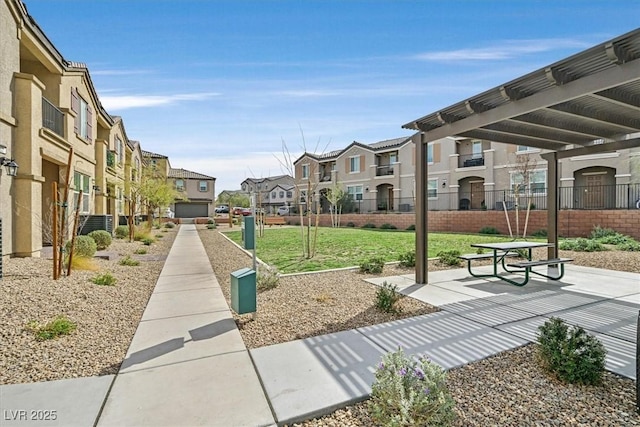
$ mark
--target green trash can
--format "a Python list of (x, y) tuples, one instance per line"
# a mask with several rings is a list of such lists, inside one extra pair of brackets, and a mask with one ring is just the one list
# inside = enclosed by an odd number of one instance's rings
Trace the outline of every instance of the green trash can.
[(230, 275), (231, 307), (237, 314), (256, 313), (257, 302), (256, 289), (256, 273), (253, 269), (246, 268), (234, 271)]

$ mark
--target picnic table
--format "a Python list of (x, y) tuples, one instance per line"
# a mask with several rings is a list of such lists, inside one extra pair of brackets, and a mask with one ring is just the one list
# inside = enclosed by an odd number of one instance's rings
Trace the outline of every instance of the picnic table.
[[(574, 260), (566, 258), (556, 258), (541, 260), (532, 260), (532, 250), (536, 248), (553, 246), (553, 244), (542, 242), (520, 241), (513, 241), (511, 242), (489, 243), (483, 243), (471, 244), (472, 247), (485, 249), (489, 249), (492, 252), (488, 254), (470, 254), (460, 255), (459, 258), (466, 260), (469, 273), (474, 277), (482, 278), (493, 277), (517, 286), (523, 286), (527, 284), (531, 273), (539, 275), (552, 280), (560, 280), (564, 275), (564, 264)], [(472, 269), (472, 261), (482, 259), (491, 259), (493, 264), (493, 270), (491, 274), (479, 273), (475, 273)], [(552, 274), (546, 274), (539, 271), (534, 271), (532, 267), (538, 267), (540, 266), (554, 266), (559, 267), (559, 271)], [(500, 264), (503, 271), (508, 274), (524, 273), (524, 280), (517, 280), (506, 277), (506, 275), (497, 269)], [(510, 263), (505, 262), (506, 257), (521, 256), (523, 251), (527, 260)]]

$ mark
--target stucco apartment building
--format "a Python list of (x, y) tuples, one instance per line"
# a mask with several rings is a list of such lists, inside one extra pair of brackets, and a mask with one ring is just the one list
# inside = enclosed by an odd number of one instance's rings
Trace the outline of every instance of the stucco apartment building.
[(247, 178), (241, 184), (241, 190), (250, 195), (252, 194), (256, 196), (256, 206), (264, 209), (266, 213), (275, 213), (279, 206), (288, 206), (293, 204), (295, 197), (294, 178), (289, 175), (278, 175), (264, 178)]
[[(140, 180), (144, 160), (139, 142), (128, 138), (122, 117), (110, 115), (103, 107), (93, 85), (89, 71), (85, 64), (66, 60), (41, 30), (20, 0), (0, 0), (0, 125), (0, 159), (4, 165), (0, 174), (0, 207), (2, 256), (39, 256), (42, 247), (51, 243), (52, 209), (54, 202), (54, 184), (58, 189), (57, 195), (63, 196), (68, 190), (70, 204), (75, 208), (77, 199), (81, 196), (80, 214), (104, 219), (103, 226), (107, 229), (120, 223), (120, 218), (128, 213), (131, 196), (131, 184)], [(10, 176), (4, 166), (12, 161), (18, 165), (16, 176)], [(207, 198), (210, 190), (212, 200), (214, 188), (208, 179)]]
[[(547, 163), (542, 158), (543, 150), (476, 139), (446, 138), (429, 143), (427, 148), (428, 188), (429, 210), (510, 209), (517, 203), (526, 207), (529, 202), (533, 208), (546, 208)], [(308, 188), (312, 187), (312, 194), (319, 198), (322, 212), (328, 212), (329, 204), (323, 196), (329, 188), (338, 186), (349, 194), (354, 202), (350, 209), (361, 213), (385, 211), (412, 212), (415, 205), (415, 145), (418, 135), (368, 144), (353, 142), (343, 149), (323, 154), (305, 153), (295, 161), (295, 183), (299, 195), (304, 199)], [(560, 161), (560, 209), (637, 209), (640, 196), (640, 147), (611, 153), (568, 158)]]

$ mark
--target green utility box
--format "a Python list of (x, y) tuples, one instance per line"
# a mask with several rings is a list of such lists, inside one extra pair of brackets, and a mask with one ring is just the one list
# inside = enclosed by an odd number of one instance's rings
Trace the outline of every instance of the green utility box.
[(253, 216), (245, 216), (242, 227), (242, 233), (243, 245), (245, 249), (255, 249), (255, 222)]
[(234, 271), (230, 275), (231, 308), (238, 314), (252, 313), (256, 312), (257, 303), (256, 288), (256, 273), (253, 269), (245, 268)]

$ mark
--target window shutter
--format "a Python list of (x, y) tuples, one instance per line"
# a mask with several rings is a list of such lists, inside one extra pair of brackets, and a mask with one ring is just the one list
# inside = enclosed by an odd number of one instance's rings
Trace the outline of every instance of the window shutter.
[(507, 145), (506, 149), (507, 153), (515, 153), (517, 149), (517, 145), (511, 144), (507, 144)]
[(74, 126), (74, 132), (77, 133), (79, 132), (79, 101), (77, 92), (76, 88), (72, 88), (71, 91), (71, 111), (75, 113)]
[(92, 141), (92, 111), (91, 107), (87, 105), (87, 132), (87, 139), (88, 141)]
[(433, 146), (433, 159), (434, 163), (436, 163), (440, 162), (441, 146), (441, 144), (439, 143), (434, 143)]
[(360, 155), (360, 172), (364, 172), (365, 170), (365, 157), (364, 155)]
[(351, 171), (350, 159), (348, 156), (345, 160), (345, 167), (346, 173), (352, 172)]

